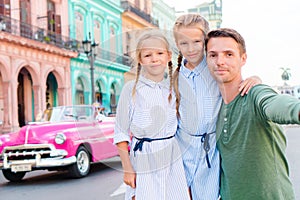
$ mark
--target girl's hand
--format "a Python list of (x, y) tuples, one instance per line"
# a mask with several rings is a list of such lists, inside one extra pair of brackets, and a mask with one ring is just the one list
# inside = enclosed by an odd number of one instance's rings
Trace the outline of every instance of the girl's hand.
[(125, 184), (128, 185), (133, 188), (136, 188), (136, 173), (133, 171), (126, 171), (125, 170), (123, 179)]
[(122, 165), (124, 171), (124, 175), (123, 180), (125, 184), (130, 186), (133, 188), (137, 187), (136, 186), (136, 174), (134, 170), (130, 161), (128, 150), (128, 142), (124, 141), (123, 142), (117, 143), (118, 151), (121, 159)]
[(262, 82), (262, 80), (257, 76), (252, 76), (248, 78), (241, 83), (239, 87), (239, 91), (241, 92), (241, 96), (243, 96), (249, 92), (252, 87), (258, 84), (261, 84)]

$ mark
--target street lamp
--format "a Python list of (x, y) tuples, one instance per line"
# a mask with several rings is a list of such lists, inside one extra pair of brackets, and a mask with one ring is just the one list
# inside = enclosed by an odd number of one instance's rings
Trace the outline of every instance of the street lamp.
[[(83, 48), (84, 52), (88, 58), (90, 62), (90, 66), (91, 84), (91, 89), (92, 101), (92, 105), (95, 101), (95, 93), (94, 76), (94, 63), (96, 54), (95, 49), (98, 44), (97, 45), (94, 41), (92, 44), (91, 40), (85, 39), (87, 40), (82, 41)], [(91, 38), (91, 35), (89, 31), (89, 38)]]

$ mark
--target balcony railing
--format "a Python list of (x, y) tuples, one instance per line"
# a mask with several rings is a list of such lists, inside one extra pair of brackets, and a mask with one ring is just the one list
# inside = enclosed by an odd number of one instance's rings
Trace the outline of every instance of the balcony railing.
[(39, 27), (28, 24), (12, 18), (2, 15), (0, 15), (0, 31), (4, 31), (14, 35), (20, 36), (29, 39), (33, 40), (47, 43), (52, 44), (60, 48), (63, 48), (68, 50), (77, 51), (79, 46), (79, 42), (75, 40), (68, 37), (64, 36), (61, 35)]
[[(96, 53), (95, 51), (96, 56), (96, 60), (98, 59), (102, 59), (107, 61), (109, 62), (121, 64), (127, 66), (131, 66), (133, 62), (133, 60), (130, 56), (117, 54), (113, 52), (109, 51), (99, 47), (96, 47)], [(81, 44), (80, 46), (79, 51), (81, 54), (85, 54), (83, 49)]]
[(127, 1), (122, 1), (121, 4), (121, 6), (125, 11), (132, 12), (138, 16), (142, 18), (148, 22), (156, 26), (158, 26), (158, 20), (156, 20), (149, 15), (133, 5), (133, 4)]
[[(4, 31), (14, 35), (20, 36), (29, 39), (46, 43), (52, 44), (58, 47), (82, 53), (84, 53), (81, 42), (77, 40), (57, 34), (48, 30), (42, 29), (38, 27), (25, 23), (19, 21), (6, 16), (0, 15), (0, 31)], [(96, 58), (103, 59), (108, 61), (130, 66), (133, 60), (128, 56), (116, 54), (112, 52), (102, 49), (99, 46), (97, 49), (97, 54)]]
[(128, 56), (124, 55), (120, 55), (103, 49), (98, 47), (96, 50), (96, 58), (99, 58), (113, 62), (114, 62), (128, 66), (131, 66), (132, 64), (132, 58)]

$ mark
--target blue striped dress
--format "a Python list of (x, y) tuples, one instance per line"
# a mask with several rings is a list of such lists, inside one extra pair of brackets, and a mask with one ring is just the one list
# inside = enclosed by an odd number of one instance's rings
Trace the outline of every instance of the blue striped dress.
[[(175, 105), (175, 98), (174, 94), (171, 102), (168, 101), (169, 91), (169, 80), (166, 79), (161, 82), (157, 83), (140, 76), (136, 89), (135, 97), (132, 97), (132, 89), (134, 85), (133, 81), (126, 83), (122, 90), (118, 103), (115, 128), (114, 143), (128, 141), (131, 147), (130, 154), (131, 163), (136, 172), (136, 188), (134, 189), (128, 186), (125, 195), (125, 200), (130, 200), (134, 196), (139, 200), (188, 200), (189, 198), (187, 185), (182, 160), (180, 148), (174, 136), (177, 128), (177, 121)], [(165, 138), (170, 137), (172, 138), (143, 143), (142, 150), (132, 151), (138, 141), (136, 138)], [(130, 132), (133, 136), (131, 141)]]
[[(216, 147), (216, 135), (215, 131), (217, 118), (222, 99), (218, 86), (216, 82), (211, 75), (208, 69), (205, 57), (202, 62), (192, 71), (185, 67), (183, 62), (180, 69), (179, 78), (180, 103), (179, 112), (180, 114), (179, 125), (176, 136), (180, 145), (182, 152), (182, 156), (188, 185), (191, 189), (193, 200), (214, 200), (218, 199), (219, 193), (220, 162), (219, 153)], [(205, 138), (207, 139), (209, 150), (205, 152)]]

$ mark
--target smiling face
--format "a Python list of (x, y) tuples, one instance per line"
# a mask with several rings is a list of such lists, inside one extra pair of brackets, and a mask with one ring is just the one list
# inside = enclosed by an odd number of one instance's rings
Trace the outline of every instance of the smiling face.
[(241, 49), (239, 45), (233, 38), (227, 37), (216, 37), (214, 38), (210, 38), (207, 44), (207, 63), (210, 71), (213, 77), (220, 83), (229, 83), (234, 81), (239, 82), (242, 80), (241, 74), (241, 68), (246, 62), (247, 57), (246, 53), (241, 52)]
[(202, 60), (204, 57), (204, 38), (205, 38), (203, 33), (200, 29), (196, 27), (191, 26), (189, 27), (182, 27), (177, 30), (176, 35), (176, 43), (177, 47), (182, 54), (184, 58), (188, 61), (186, 67), (190, 69), (194, 69), (197, 65), (199, 65)]
[(165, 71), (169, 61), (171, 61), (171, 52), (168, 51), (167, 46), (167, 45), (162, 39), (153, 37), (152, 38), (148, 38), (143, 41), (140, 47), (138, 60), (139, 62), (142, 66), (144, 72), (144, 76), (147, 78), (156, 82), (163, 80), (164, 74)]

